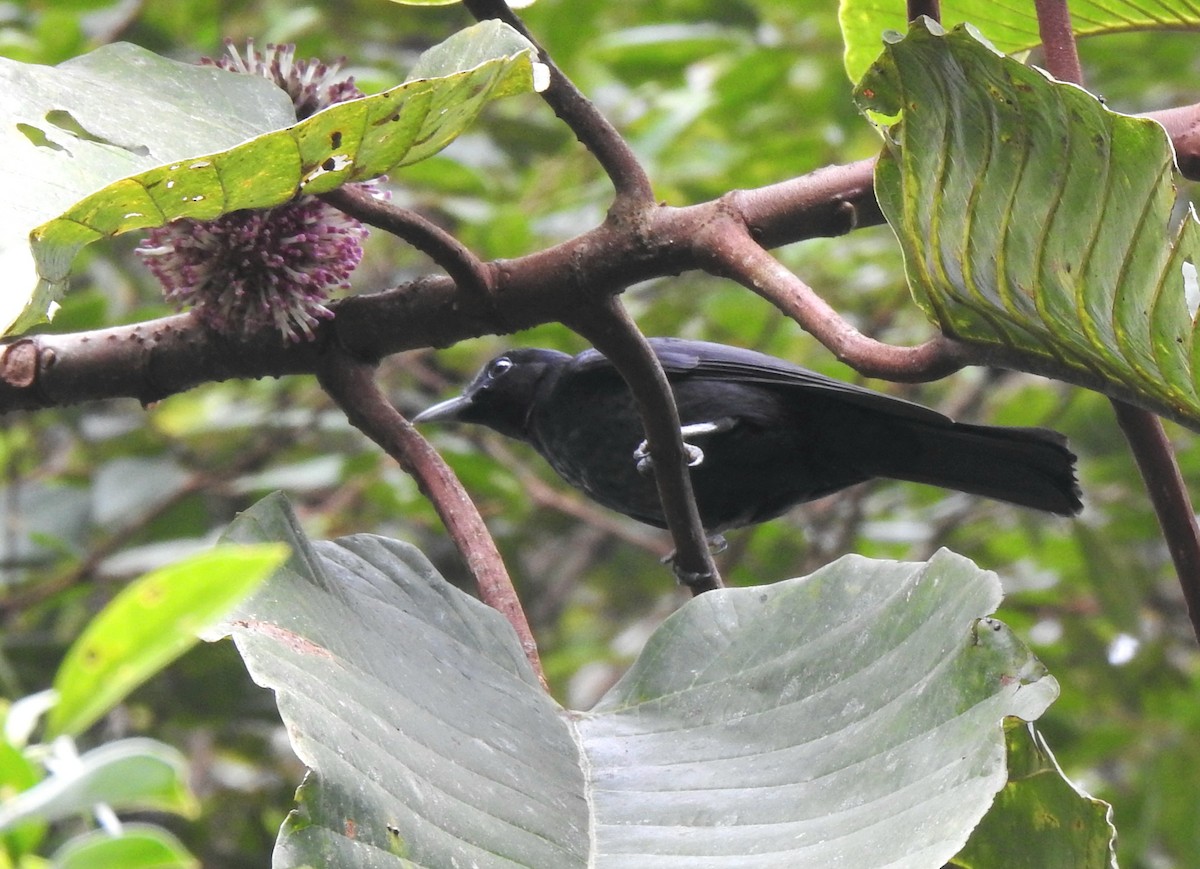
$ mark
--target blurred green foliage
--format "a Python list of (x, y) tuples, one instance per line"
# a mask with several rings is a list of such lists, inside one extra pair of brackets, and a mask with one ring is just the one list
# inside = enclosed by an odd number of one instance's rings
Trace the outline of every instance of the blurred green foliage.
[[(999, 615), (1029, 643), (1062, 683), (1063, 695), (1039, 723), (1067, 774), (1113, 806), (1122, 866), (1199, 866), (1200, 842), (1200, 657), (1157, 525), (1106, 399), (1034, 378), (973, 369), (928, 387), (887, 387), (971, 420), (1056, 427), (1069, 435), (1078, 454), (1087, 510), (1077, 521), (1059, 520), (916, 486), (879, 483), (807, 505), (781, 521), (734, 533), (720, 563), (731, 583), (755, 584), (803, 574), (849, 550), (877, 558), (923, 559), (944, 545), (999, 573), (1008, 594)], [(368, 530), (412, 541), (453, 581), (465, 572), (416, 486), (352, 428), (311, 380), (287, 381), (213, 384), (147, 408), (119, 401), (5, 417), (0, 428), (0, 695), (12, 701), (48, 686), (66, 649), (94, 613), (133, 577), (211, 544), (233, 516), (267, 491), (284, 488), (314, 538)], [(650, 4), (587, 0), (542, 0), (522, 13), (536, 37), (630, 140), (666, 203), (685, 204), (873, 154), (876, 134), (852, 109), (834, 8), (814, 0), (663, 0)], [(477, 500), (520, 587), (556, 695), (570, 705), (586, 706), (618, 676), (651, 629), (684, 598), (657, 559), (670, 545), (662, 536), (581, 501), (526, 450), (465, 429), (433, 435)], [(347, 68), (369, 92), (397, 83), (419, 52), (471, 20), (459, 7), (408, 8), (379, 0), (293, 4), (280, 0), (101, 2), (28, 1), (0, 5), (0, 55), (51, 64), (119, 38), (186, 61), (222, 52), (221, 39), (296, 42), (300, 56), (347, 57)], [(235, 652), (225, 643), (196, 649), (137, 692), (84, 738), (84, 747), (129, 734), (151, 735), (186, 751), (203, 811), (197, 820), (165, 822), (207, 866), (264, 866), (301, 771), (286, 745), (270, 695), (251, 684)], [(581, 232), (602, 219), (611, 189), (592, 160), (537, 97), (521, 97), (490, 106), (479, 123), (441, 156), (391, 177), (393, 200), (426, 211), (483, 257), (516, 256)], [(689, 274), (632, 288), (625, 299), (647, 334), (702, 337), (761, 349), (850, 380), (855, 376), (759, 298), (709, 277)], [(864, 331), (897, 344), (921, 341), (929, 330), (906, 293), (897, 247), (885, 227), (784, 248), (778, 255)], [(1137, 111), (1196, 100), (1199, 54), (1190, 35), (1152, 33), (1088, 39), (1080, 45), (1091, 88), (1118, 110)], [(137, 240), (121, 239), (85, 251), (54, 330), (73, 331), (158, 316), (166, 311), (150, 276), (129, 253)], [(546, 326), (519, 335), (469, 342), (438, 353), (417, 350), (385, 361), (382, 375), (400, 409), (409, 413), (446, 394), (497, 350), (515, 343), (582, 349), (583, 341), (560, 327)], [(376, 232), (356, 277), (357, 293), (381, 289), (430, 270), (423, 257)], [(1169, 427), (1187, 480), (1200, 476), (1200, 451), (1192, 433)], [(79, 830), (67, 824), (51, 843)]]

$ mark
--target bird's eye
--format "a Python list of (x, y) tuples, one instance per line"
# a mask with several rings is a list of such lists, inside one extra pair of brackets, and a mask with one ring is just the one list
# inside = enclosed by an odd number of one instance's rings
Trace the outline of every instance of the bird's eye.
[(513, 367), (513, 362), (507, 357), (500, 357), (492, 361), (488, 369), (488, 375), (489, 379), (495, 379), (501, 376)]

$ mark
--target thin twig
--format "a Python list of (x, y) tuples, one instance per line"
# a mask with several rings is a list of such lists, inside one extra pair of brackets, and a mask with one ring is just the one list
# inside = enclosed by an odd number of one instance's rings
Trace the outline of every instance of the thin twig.
[(624, 138), (558, 67), (503, 0), (464, 0), (464, 6), (477, 20), (498, 19), (518, 31), (537, 47), (540, 61), (550, 69), (550, 84), (541, 96), (555, 113), (575, 134), (583, 145), (593, 154), (613, 183), (617, 198), (613, 212), (643, 208), (654, 202), (653, 192), (649, 177)]
[(916, 347), (898, 347), (877, 341), (862, 334), (804, 282), (753, 240), (742, 225), (732, 218), (712, 225), (692, 240), (698, 251), (709, 258), (709, 270), (737, 281), (769, 301), (811, 333), (841, 360), (866, 376), (877, 377), (899, 382), (918, 382), (940, 378), (963, 368), (970, 360), (964, 349), (942, 334)]
[(1111, 400), (1119, 423), (1129, 443), (1166, 540), (1181, 586), (1190, 619), (1196, 636), (1200, 640), (1200, 527), (1174, 453), (1159, 419), (1150, 413), (1117, 400)]
[(512, 626), (531, 665), (544, 687), (546, 683), (532, 632), (496, 546), (475, 506), (450, 468), (408, 421), (393, 407), (376, 382), (373, 366), (354, 359), (335, 349), (327, 354), (317, 374), (321, 384), (347, 415), (349, 421), (388, 453), (417, 483), (420, 490), (433, 504), (476, 582), (482, 600), (500, 612)]
[(669, 382), (657, 358), (619, 300), (614, 296), (564, 321), (566, 325), (585, 337), (612, 362), (629, 386), (639, 410), (654, 466), (654, 474), (665, 518), (676, 548), (673, 564), (677, 576), (694, 595), (721, 587), (721, 579), (711, 554), (693, 494), (687, 457), (683, 449), (678, 412)]
[(398, 237), (427, 255), (453, 279), (458, 287), (486, 298), (490, 296), (492, 288), (491, 270), (475, 254), (454, 236), (416, 212), (398, 207), (358, 189), (345, 186), (320, 196), (325, 201), (354, 218)]
[(935, 21), (940, 22), (940, 0), (907, 0), (907, 20), (910, 22), (921, 16), (925, 16)]

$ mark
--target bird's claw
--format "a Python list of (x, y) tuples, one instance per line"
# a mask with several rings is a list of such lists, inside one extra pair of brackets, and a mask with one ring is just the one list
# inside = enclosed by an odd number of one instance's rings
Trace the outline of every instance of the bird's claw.
[[(637, 471), (643, 475), (649, 475), (653, 473), (654, 465), (649, 449), (648, 441), (642, 440), (633, 454)], [(688, 460), (688, 467), (696, 467), (704, 461), (704, 454), (700, 447), (684, 442), (683, 447)]]
[(633, 452), (633, 457), (636, 469), (638, 473), (644, 476), (650, 475), (653, 471), (653, 461), (650, 456), (649, 451), (649, 445), (647, 440), (642, 440)]
[[(723, 418), (713, 422), (698, 423), (682, 426), (680, 430), (681, 437), (708, 435), (728, 431), (734, 425), (734, 420), (730, 418)], [(648, 441), (643, 439), (634, 451), (633, 456), (637, 471), (644, 476), (653, 473), (653, 460), (651, 456)], [(696, 467), (703, 463), (705, 456), (703, 450), (699, 447), (689, 443), (685, 440), (682, 445), (688, 460), (688, 467)]]

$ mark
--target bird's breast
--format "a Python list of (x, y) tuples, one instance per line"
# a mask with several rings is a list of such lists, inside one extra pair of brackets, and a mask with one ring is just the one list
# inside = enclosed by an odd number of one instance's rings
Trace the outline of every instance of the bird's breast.
[(567, 395), (537, 408), (533, 420), (534, 445), (555, 471), (566, 481), (603, 505), (659, 527), (664, 524), (653, 477), (637, 472), (634, 452), (643, 438), (641, 424), (627, 396), (616, 392), (602, 391), (583, 396)]

